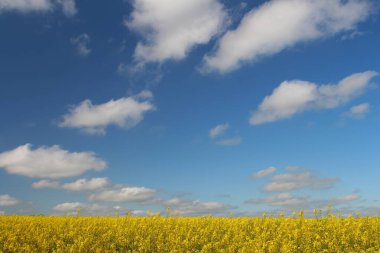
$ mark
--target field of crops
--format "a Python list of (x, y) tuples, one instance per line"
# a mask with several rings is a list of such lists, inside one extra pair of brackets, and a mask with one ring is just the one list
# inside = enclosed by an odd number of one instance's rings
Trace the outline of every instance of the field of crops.
[(84, 217), (0, 216), (0, 252), (346, 252), (380, 252), (380, 218), (370, 217), (356, 218), (352, 217), (344, 218), (331, 216), (326, 217), (307, 219), (301, 216), (296, 218), (277, 217), (239, 218), (193, 217), (195, 218), (175, 217)]

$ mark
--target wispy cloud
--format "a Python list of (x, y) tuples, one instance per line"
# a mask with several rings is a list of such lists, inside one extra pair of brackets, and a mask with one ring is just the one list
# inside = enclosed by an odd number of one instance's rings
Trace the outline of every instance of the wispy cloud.
[[(157, 190), (144, 187), (138, 187), (115, 185), (108, 185), (108, 188), (96, 189), (88, 196), (88, 201), (100, 201), (104, 203), (135, 203), (162, 209), (162, 211), (166, 213), (166, 209), (170, 208), (172, 215), (196, 216), (201, 215), (207, 215), (211, 214), (216, 215), (228, 215), (228, 212), (238, 207), (227, 204), (213, 201), (205, 201), (186, 199), (182, 197), (176, 197), (167, 199), (159, 198)], [(76, 214), (77, 208), (81, 208), (83, 212), (91, 215), (98, 214), (112, 214), (120, 210), (132, 212), (133, 215), (148, 215), (148, 212), (139, 210), (130, 210), (117, 206), (101, 205), (94, 203), (71, 202), (67, 202), (56, 205), (53, 209), (55, 211)]]
[(189, 200), (178, 198), (173, 198), (171, 199), (165, 200), (160, 203), (165, 207), (169, 207), (175, 213), (182, 215), (192, 216), (193, 215), (199, 215), (220, 214), (226, 214), (233, 209), (237, 207), (219, 202), (204, 202), (197, 200)]
[(350, 110), (344, 113), (343, 114), (344, 117), (347, 117), (355, 119), (361, 119), (365, 117), (369, 112), (370, 111), (370, 107), (369, 103), (362, 103), (351, 107)]
[(231, 71), (239, 67), (242, 63), (256, 61), (265, 56), (273, 55), (280, 52), (285, 49), (301, 43), (315, 40), (320, 38), (329, 37), (342, 32), (355, 30), (357, 24), (367, 19), (371, 12), (371, 6), (370, 1), (364, 0), (353, 0), (349, 1), (335, 0), (323, 0), (319, 1), (307, 0), (284, 0), (280, 1), (269, 1), (252, 10), (246, 14), (236, 29), (229, 31), (223, 35), (218, 44), (216, 52), (205, 57), (203, 69), (206, 71), (216, 71), (223, 73)]
[(76, 6), (75, 0), (56, 0), (56, 4), (61, 7), (64, 14), (68, 17), (74, 16), (78, 12)]
[(338, 204), (354, 201), (358, 200), (361, 198), (358, 194), (354, 193), (351, 193), (353, 194), (344, 195), (333, 198), (330, 202), (333, 204)]
[(62, 188), (66, 190), (73, 191), (82, 191), (87, 190), (91, 191), (104, 188), (110, 184), (109, 180), (106, 178), (92, 178), (90, 179), (79, 179), (71, 183), (66, 183), (62, 185)]
[(223, 139), (217, 142), (218, 145), (227, 146), (235, 146), (240, 145), (242, 141), (241, 137), (233, 137), (235, 138), (231, 138)]
[(353, 194), (343, 195), (335, 197), (322, 199), (318, 198), (314, 198), (309, 196), (296, 196), (292, 194), (288, 193), (280, 193), (276, 195), (263, 198), (255, 198), (245, 201), (246, 204), (261, 205), (279, 208), (278, 211), (290, 214), (294, 211), (299, 212), (297, 211), (303, 210), (309, 212), (309, 215), (313, 215), (312, 210), (315, 209), (324, 209), (329, 206), (334, 207), (339, 207), (339, 209), (343, 206), (359, 200), (362, 198), (357, 194)]
[(223, 134), (228, 130), (229, 126), (229, 124), (227, 123), (223, 123), (225, 124), (220, 124), (216, 126), (211, 129), (210, 129), (209, 133), (209, 137), (212, 139), (213, 139)]
[(91, 178), (89, 179), (83, 178), (70, 183), (66, 183), (62, 184), (56, 181), (43, 180), (36, 182), (32, 184), (32, 187), (37, 189), (46, 188), (57, 189), (61, 189), (71, 191), (92, 191), (102, 189), (110, 185), (108, 178)]
[(18, 12), (22, 13), (41, 12), (51, 12), (57, 9), (61, 9), (64, 14), (68, 17), (74, 16), (77, 12), (75, 0), (0, 0), (0, 14), (3, 12)]
[(53, 189), (60, 189), (61, 187), (61, 185), (56, 181), (44, 180), (40, 180), (40, 181), (32, 183), (32, 187), (36, 189), (48, 188)]
[(88, 200), (93, 201), (118, 202), (145, 202), (151, 200), (158, 195), (158, 191), (155, 189), (139, 186), (130, 186), (118, 184), (113, 184), (108, 178), (102, 177), (100, 178), (95, 178), (85, 179), (87, 178), (78, 179), (74, 182), (62, 183), (55, 181), (43, 180), (33, 183), (32, 187), (37, 189), (46, 188), (65, 190), (72, 192), (86, 192), (87, 194)]
[(265, 192), (282, 192), (300, 189), (304, 188), (315, 189), (322, 189), (330, 187), (335, 184), (339, 180), (336, 178), (322, 178), (318, 176), (313, 174), (309, 170), (303, 170), (279, 174), (272, 176), (270, 180), (262, 189)]
[(252, 177), (257, 179), (260, 178), (265, 177), (277, 171), (277, 169), (276, 168), (271, 166), (272, 167), (265, 168), (267, 169), (260, 170), (254, 173), (253, 173)]
[(89, 44), (91, 40), (89, 35), (85, 33), (78, 35), (77, 37), (71, 38), (70, 43), (71, 41), (71, 44), (75, 45), (77, 51), (79, 55), (84, 56), (86, 56), (90, 54), (92, 50), (90, 49)]
[(146, 201), (152, 198), (157, 194), (157, 190), (144, 187), (132, 187), (126, 186), (128, 187), (124, 187), (113, 189), (107, 189), (94, 193), (89, 196), (89, 200), (94, 201), (101, 201), (122, 202), (139, 202)]
[(139, 210), (132, 210), (128, 208), (117, 206), (111, 206), (79, 202), (65, 202), (56, 205), (52, 208), (54, 212), (55, 210), (59, 214), (64, 213), (68, 215), (77, 215), (78, 207), (80, 210), (80, 214), (87, 215), (108, 215), (113, 216), (117, 213), (121, 215), (125, 215), (126, 213), (130, 213), (133, 215), (143, 215), (147, 213)]
[(265, 198), (260, 198), (247, 200), (245, 203), (254, 204), (266, 204), (272, 206), (298, 206), (303, 205), (309, 202), (310, 201), (308, 197), (297, 197), (292, 195), (288, 193), (280, 193), (280, 194), (273, 196)]

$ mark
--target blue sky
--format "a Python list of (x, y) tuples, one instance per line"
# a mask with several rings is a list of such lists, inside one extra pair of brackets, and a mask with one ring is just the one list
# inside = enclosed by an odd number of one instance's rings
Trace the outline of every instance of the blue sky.
[(182, 215), (254, 215), (262, 212), (287, 213), (302, 209), (308, 211), (332, 205), (337, 212), (378, 214), (380, 210), (379, 197), (380, 156), (379, 135), (380, 120), (379, 79), (380, 54), (379, 3), (369, 0), (343, 0), (316, 1), (308, 0), (256, 1), (180, 0), (81, 1), (77, 0), (0, 0), (0, 116), (0, 213), (37, 214), (72, 214), (79, 207), (87, 215), (106, 215), (131, 211), (136, 215), (144, 215), (147, 211), (162, 212), (168, 207)]

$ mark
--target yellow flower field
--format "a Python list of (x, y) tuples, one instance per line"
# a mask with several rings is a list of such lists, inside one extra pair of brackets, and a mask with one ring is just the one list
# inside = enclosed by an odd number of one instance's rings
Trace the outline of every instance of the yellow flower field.
[(330, 252), (380, 252), (380, 218), (370, 217), (355, 218), (351, 216), (347, 218), (332, 216), (308, 219), (301, 216), (296, 218), (279, 217), (273, 218), (268, 217), (254, 218), (178, 217), (57, 217), (31, 216), (0, 216), (0, 252), (165, 252)]

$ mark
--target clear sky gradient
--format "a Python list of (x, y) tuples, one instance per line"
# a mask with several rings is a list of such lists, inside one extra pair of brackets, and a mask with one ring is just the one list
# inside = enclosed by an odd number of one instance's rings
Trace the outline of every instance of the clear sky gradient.
[(74, 214), (79, 206), (87, 215), (109, 215), (131, 211), (136, 215), (145, 215), (147, 211), (164, 212), (167, 207), (182, 215), (255, 215), (262, 212), (287, 213), (302, 209), (308, 211), (332, 205), (336, 212), (380, 214), (380, 132), (380, 49), (379, 1), (369, 0), (280, 0), (274, 1), (170, 0), (28, 0), (0, 0), (0, 187), (0, 214)]

